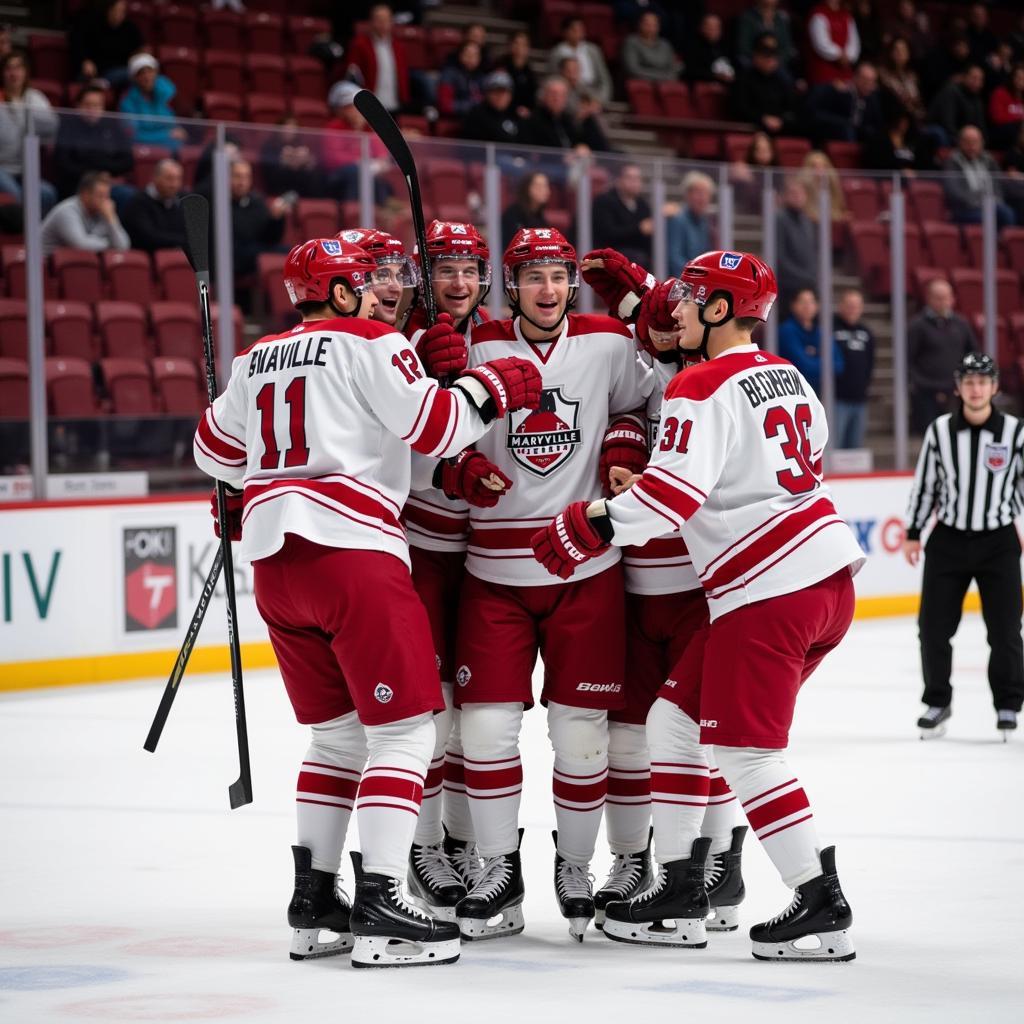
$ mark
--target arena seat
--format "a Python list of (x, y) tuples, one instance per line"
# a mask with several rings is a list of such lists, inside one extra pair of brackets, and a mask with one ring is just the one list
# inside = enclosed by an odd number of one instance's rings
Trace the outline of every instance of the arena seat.
[(111, 410), (116, 415), (148, 416), (156, 414), (158, 410), (153, 390), (151, 373), (147, 362), (135, 359), (111, 359), (101, 359), (100, 366), (103, 380), (111, 400)]
[(195, 277), (187, 258), (180, 249), (163, 249), (153, 252), (153, 259), (156, 278), (162, 299), (166, 301), (194, 302), (197, 298), (197, 291)]
[(59, 357), (83, 359), (92, 362), (98, 357), (94, 329), (93, 308), (87, 303), (69, 300), (51, 300), (44, 303), (44, 312), (47, 334), (49, 339), (48, 354)]
[(103, 356), (112, 358), (146, 359), (150, 354), (150, 343), (144, 306), (134, 302), (118, 301), (102, 301), (95, 304), (96, 325), (100, 337)]
[(89, 363), (80, 359), (58, 357), (46, 359), (45, 366), (49, 415), (70, 418), (95, 416), (99, 411), (94, 389), (92, 372)]
[(198, 365), (192, 360), (176, 358), (155, 357), (151, 362), (152, 375), (162, 410), (167, 414), (198, 416), (206, 406), (205, 396), (200, 387), (200, 377)]
[(196, 301), (188, 302), (161, 301), (152, 303), (149, 310), (156, 355), (165, 357), (195, 359), (201, 355), (202, 347), (201, 326), (198, 307)]
[[(244, 90), (244, 76), (241, 53), (235, 51), (219, 49), (207, 49), (204, 54), (204, 88), (211, 93), (231, 93), (238, 97)], [(204, 93), (203, 103), (204, 109), (208, 106)]]
[(147, 304), (155, 297), (150, 259), (148, 253), (138, 250), (109, 250), (101, 254), (101, 263), (109, 288), (109, 293), (112, 299)]
[(54, 251), (49, 258), (58, 286), (59, 293), (62, 298), (93, 302), (104, 299), (104, 290), (98, 254), (90, 251), (61, 248)]
[(0, 299), (0, 357), (28, 360), (28, 326), (26, 301), (22, 299)]
[(29, 413), (28, 363), (23, 360), (4, 357), (0, 356), (0, 419), (28, 419)]

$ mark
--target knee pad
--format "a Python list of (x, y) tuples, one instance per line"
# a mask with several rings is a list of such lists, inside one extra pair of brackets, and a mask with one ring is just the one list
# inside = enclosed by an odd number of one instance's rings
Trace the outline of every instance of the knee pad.
[(328, 763), (350, 768), (361, 770), (368, 753), (365, 731), (358, 718), (358, 714), (354, 711), (343, 716), (323, 723), (313, 724), (311, 730), (310, 760), (322, 759)]
[(646, 728), (641, 725), (614, 722), (608, 721), (608, 758), (620, 761), (627, 758), (648, 758), (648, 752)]
[(432, 713), (427, 713), (422, 715), (379, 726), (365, 726), (366, 741), (371, 760), (375, 757), (385, 753), (391, 757), (407, 757), (422, 764), (424, 776), (431, 760), (435, 744), (436, 734)]
[(654, 702), (648, 715), (646, 730), (648, 746), (652, 749), (664, 750), (668, 749), (695, 759), (702, 759), (707, 748), (700, 743), (700, 729), (698, 724), (677, 706), (670, 701), (660, 698)]
[(555, 754), (576, 761), (600, 761), (607, 757), (609, 738), (607, 712), (603, 710), (577, 708), (550, 702), (548, 708), (548, 733)]
[(513, 751), (517, 749), (523, 713), (523, 703), (496, 703), (492, 704), (468, 704), (461, 709), (460, 721), (462, 749), (466, 757), (472, 760), (486, 760), (497, 752)]

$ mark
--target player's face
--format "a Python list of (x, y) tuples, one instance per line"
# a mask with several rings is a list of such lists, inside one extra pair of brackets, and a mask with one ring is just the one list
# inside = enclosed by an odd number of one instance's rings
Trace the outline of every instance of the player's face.
[(703, 336), (703, 327), (700, 322), (699, 315), (699, 306), (688, 297), (680, 300), (671, 314), (679, 327), (679, 347), (683, 349), (696, 349), (700, 346)]
[(466, 318), (477, 304), (481, 288), (480, 265), (477, 259), (441, 259), (435, 261), (432, 267), (432, 284), (436, 303), (439, 310), (450, 314), (456, 323)]
[(375, 312), (379, 306), (379, 301), (372, 288), (365, 288), (358, 296), (347, 284), (338, 282), (334, 290), (334, 305), (345, 314), (352, 314), (361, 319), (376, 319)]
[(563, 264), (526, 265), (518, 272), (519, 305), (525, 315), (542, 329), (554, 329), (561, 321), (569, 298), (570, 282), (568, 270)]
[(374, 312), (373, 318), (391, 325), (397, 322), (404, 289), (399, 276), (402, 267), (401, 263), (379, 264), (374, 276), (372, 289), (379, 303)]
[(981, 412), (991, 403), (998, 390), (998, 384), (994, 378), (981, 374), (969, 374), (962, 378), (957, 387), (957, 391), (965, 407), (972, 412)]

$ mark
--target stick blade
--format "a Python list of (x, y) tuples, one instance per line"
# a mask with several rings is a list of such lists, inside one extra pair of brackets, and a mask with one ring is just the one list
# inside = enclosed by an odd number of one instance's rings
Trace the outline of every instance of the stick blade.
[(246, 805), (252, 803), (253, 799), (251, 780), (241, 777), (229, 786), (229, 799), (231, 809), (236, 809)]
[(403, 175), (407, 177), (415, 176), (416, 170), (411, 151), (395, 120), (372, 91), (363, 89), (354, 97), (354, 105), (363, 116), (391, 154)]
[(209, 273), (210, 202), (203, 196), (192, 192), (181, 200), (181, 207), (184, 220), (186, 243), (183, 249), (195, 274)]

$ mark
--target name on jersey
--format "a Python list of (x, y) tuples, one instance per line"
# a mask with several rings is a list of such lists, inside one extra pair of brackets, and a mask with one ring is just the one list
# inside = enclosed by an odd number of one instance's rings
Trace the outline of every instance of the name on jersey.
[(738, 380), (739, 385), (748, 399), (752, 408), (776, 398), (806, 394), (797, 370), (781, 368), (757, 370)]
[(279, 343), (260, 346), (253, 350), (250, 359), (248, 377), (293, 368), (311, 366), (326, 366), (325, 359), (327, 348), (333, 339), (328, 336), (317, 338), (309, 336), (287, 343)]

